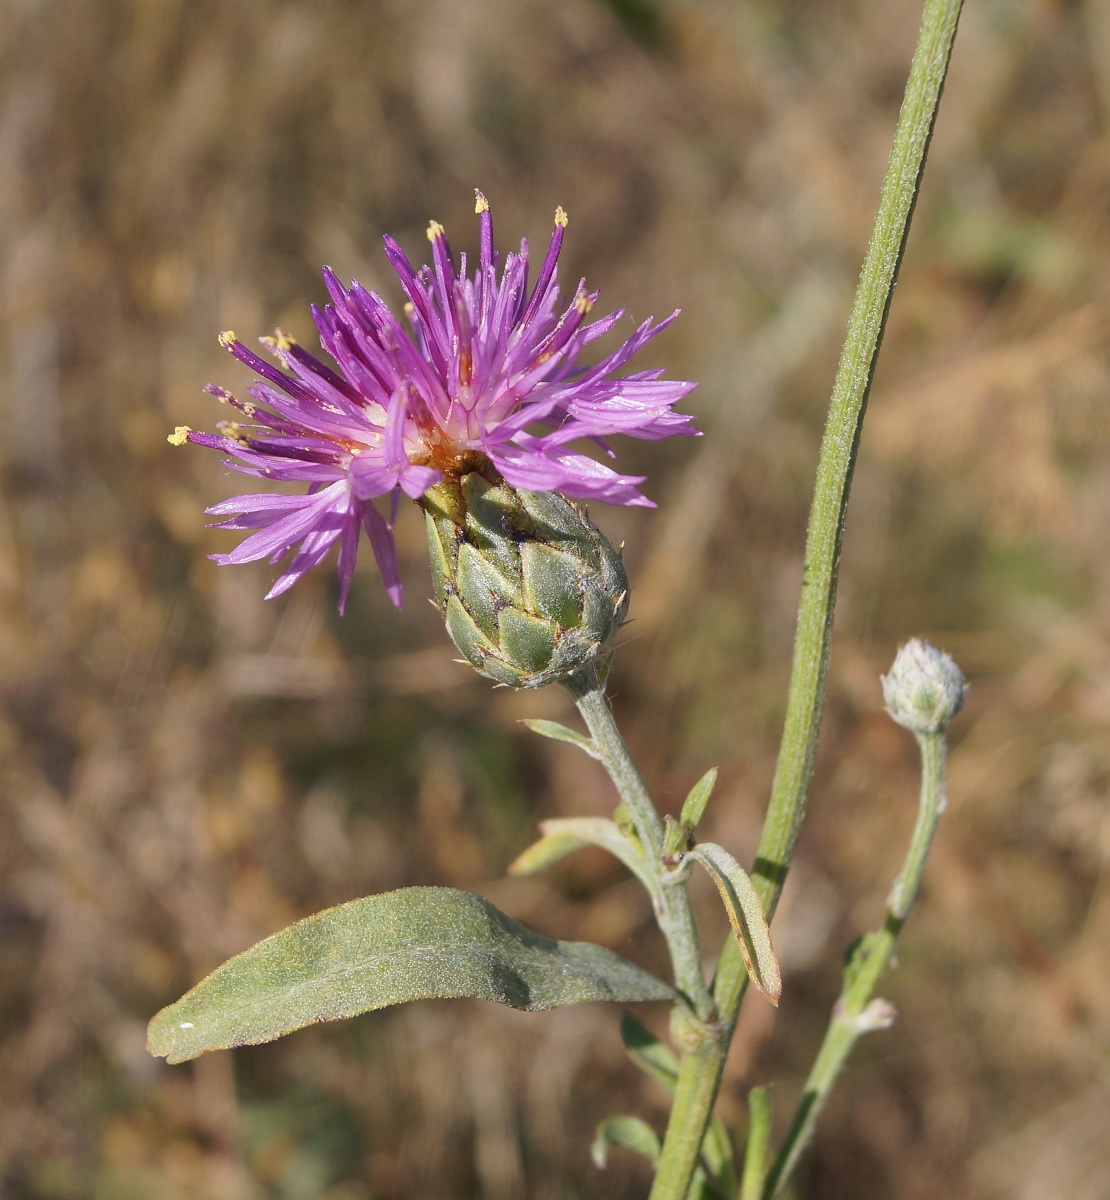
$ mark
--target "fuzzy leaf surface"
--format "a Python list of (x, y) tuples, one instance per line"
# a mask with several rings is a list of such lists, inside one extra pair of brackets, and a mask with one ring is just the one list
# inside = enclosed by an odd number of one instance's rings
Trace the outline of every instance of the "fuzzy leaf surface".
[(717, 780), (718, 774), (717, 768), (710, 768), (691, 789), (684, 802), (680, 818), (681, 824), (688, 830), (693, 831), (700, 822)]
[(535, 733), (548, 738), (565, 742), (577, 746), (594, 759), (600, 761), (601, 757), (591, 738), (573, 730), (557, 722), (544, 719), (525, 719), (522, 723)]
[(550, 940), (524, 928), (481, 897), (451, 888), (414, 887), (352, 901), (305, 919), (264, 940), (225, 963), (175, 1003), (156, 1014), (148, 1029), (148, 1050), (176, 1064), (212, 1050), (266, 1042), (313, 1023), (341, 1019), (402, 1002), (431, 997), (477, 997), (522, 1010), (538, 1011), (589, 1001), (671, 1000), (675, 994), (668, 985), (607, 949), (591, 943)]
[(778, 1004), (782, 988), (781, 972), (772, 947), (769, 930), (760, 900), (748, 875), (728, 851), (715, 843), (701, 843), (690, 852), (689, 857), (701, 863), (710, 873), (721, 897), (741, 951), (748, 974), (755, 987), (774, 1005)]
[(654, 895), (656, 885), (639, 844), (623, 833), (616, 823), (605, 818), (580, 817), (576, 818), (551, 818), (540, 823), (541, 838), (530, 846), (510, 864), (508, 869), (511, 874), (531, 874), (543, 869), (576, 850), (591, 845), (603, 849), (621, 861), (644, 885), (650, 894)]

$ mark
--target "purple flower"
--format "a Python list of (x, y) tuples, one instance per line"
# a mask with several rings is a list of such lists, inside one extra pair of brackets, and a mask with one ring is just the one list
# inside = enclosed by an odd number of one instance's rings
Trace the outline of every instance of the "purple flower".
[[(207, 510), (222, 528), (254, 531), (229, 553), (211, 556), (222, 565), (293, 556), (267, 596), (284, 593), (338, 543), (339, 607), (345, 607), (362, 530), (367, 534), (390, 597), (400, 607), (401, 593), (392, 528), (402, 492), (415, 501), (444, 478), (490, 463), (510, 485), (532, 491), (559, 491), (572, 498), (630, 505), (652, 505), (637, 488), (644, 477), (622, 475), (570, 446), (587, 438), (613, 457), (604, 439), (615, 433), (650, 439), (695, 432), (673, 406), (697, 385), (661, 379), (659, 369), (619, 375), (634, 355), (678, 314), (654, 325), (646, 320), (621, 346), (592, 366), (578, 363), (586, 346), (615, 327), (622, 313), (586, 321), (597, 296), (580, 284), (569, 306), (561, 310), (556, 268), (568, 217), (558, 208), (549, 249), (529, 295), (527, 242), (507, 257), (499, 280), (489, 203), (476, 191), (480, 244), (477, 271), (467, 277), (465, 254), (457, 269), (442, 226), (431, 222), (432, 265), (415, 270), (393, 238), (385, 237), (385, 251), (407, 297), (405, 329), (378, 295), (353, 282), (347, 290), (328, 267), (322, 272), (332, 303), (312, 310), (323, 348), (340, 370), (324, 364), (283, 333), (262, 340), (284, 371), (261, 359), (228, 331), (220, 343), (258, 375), (246, 402), (211, 384), (207, 390), (242, 413), (245, 422), (221, 422), (215, 435), (180, 427), (168, 440), (215, 447), (230, 455), (227, 465), (248, 475), (309, 485), (304, 494), (257, 493), (235, 496)], [(389, 496), (388, 519), (373, 501)]]

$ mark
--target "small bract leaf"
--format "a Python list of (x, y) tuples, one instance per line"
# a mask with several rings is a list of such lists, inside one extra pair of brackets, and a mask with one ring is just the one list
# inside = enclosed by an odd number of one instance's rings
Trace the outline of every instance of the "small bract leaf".
[[(530, 845), (507, 867), (508, 873), (516, 875), (525, 875), (534, 874), (552, 865), (576, 850), (590, 844), (589, 840), (570, 830), (562, 829), (544, 833), (538, 840)], [(549, 823), (545, 822), (540, 825), (542, 830)]]
[(658, 1160), (661, 1147), (659, 1138), (655, 1131), (640, 1118), (632, 1116), (615, 1116), (601, 1122), (591, 1147), (591, 1158), (598, 1169), (604, 1169), (607, 1164), (609, 1146), (618, 1145), (647, 1157), (654, 1165)]
[(588, 845), (599, 847), (620, 860), (644, 885), (651, 895), (655, 895), (656, 884), (639, 844), (624, 833), (613, 821), (603, 818), (580, 817), (550, 819), (540, 823), (542, 837), (525, 850), (508, 868), (512, 874), (531, 874), (549, 865), (575, 850)]
[(664, 834), (662, 852), (662, 857), (665, 864), (676, 864), (692, 845), (692, 841), (689, 830), (681, 821), (677, 821), (667, 813), (664, 818)]
[(620, 1030), (623, 1043), (630, 1058), (637, 1066), (672, 1094), (677, 1084), (679, 1062), (674, 1052), (635, 1017), (629, 1013), (622, 1014)]
[(722, 847), (713, 843), (701, 843), (688, 854), (707, 868), (717, 886), (742, 952), (748, 974), (756, 988), (773, 1004), (777, 1006), (782, 987), (781, 974), (772, 946), (768, 927), (759, 898), (749, 877), (732, 855)]
[(557, 722), (543, 719), (527, 719), (522, 722), (531, 730), (544, 737), (569, 743), (578, 747), (593, 758), (600, 762), (601, 758), (591, 738)]
[(406, 1001), (432, 997), (478, 997), (532, 1012), (588, 1001), (670, 1000), (675, 996), (670, 986), (605, 948), (591, 943), (556, 941), (531, 932), (478, 896), (451, 888), (415, 887), (353, 901), (300, 921), (228, 961), (149, 1023), (148, 1050), (176, 1064), (211, 1050), (269, 1041), (312, 1023), (345, 1018)]
[(688, 830), (693, 831), (700, 822), (717, 780), (718, 774), (717, 768), (710, 768), (691, 789), (684, 802), (680, 818), (681, 824)]

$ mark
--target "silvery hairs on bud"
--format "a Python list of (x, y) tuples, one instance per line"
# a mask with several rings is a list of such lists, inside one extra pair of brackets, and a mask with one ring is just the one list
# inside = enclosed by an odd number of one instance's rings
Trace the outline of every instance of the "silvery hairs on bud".
[(968, 683), (952, 657), (920, 638), (913, 638), (899, 650), (888, 674), (881, 677), (884, 701), (889, 714), (899, 724), (918, 735), (939, 733), (963, 707)]

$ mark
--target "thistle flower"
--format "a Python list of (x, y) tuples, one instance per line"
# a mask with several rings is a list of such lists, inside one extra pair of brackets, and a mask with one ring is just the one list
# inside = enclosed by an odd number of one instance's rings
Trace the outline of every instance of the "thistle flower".
[[(253, 531), (231, 552), (211, 556), (222, 565), (281, 558), (295, 550), (267, 597), (281, 595), (338, 544), (339, 607), (345, 607), (362, 531), (367, 534), (388, 593), (399, 608), (402, 595), (392, 529), (402, 494), (419, 501), (433, 487), (476, 471), (516, 488), (625, 505), (652, 505), (638, 488), (644, 477), (621, 474), (571, 447), (585, 438), (613, 457), (605, 439), (617, 433), (651, 440), (695, 432), (673, 407), (696, 384), (662, 379), (659, 369), (620, 375), (634, 355), (675, 318), (643, 322), (619, 347), (592, 366), (578, 362), (587, 345), (616, 327), (621, 311), (587, 322), (598, 294), (580, 283), (569, 305), (562, 309), (556, 270), (568, 217), (558, 208), (550, 244), (530, 294), (527, 242), (507, 256), (499, 278), (489, 203), (476, 191), (480, 235), (477, 269), (468, 277), (465, 254), (457, 266), (441, 224), (429, 224), (432, 264), (415, 271), (395, 240), (385, 237), (385, 252), (406, 296), (407, 331), (381, 297), (353, 282), (348, 290), (328, 267), (322, 273), (332, 304), (312, 310), (323, 348), (339, 370), (314, 357), (281, 331), (262, 342), (284, 370), (264, 361), (228, 331), (220, 343), (259, 376), (244, 402), (217, 385), (206, 389), (243, 414), (244, 422), (222, 422), (214, 435), (179, 427), (169, 440), (218, 448), (228, 455), (227, 465), (250, 476), (309, 485), (301, 495), (262, 493), (235, 496), (207, 510), (220, 528)], [(387, 516), (374, 503), (388, 497)]]

